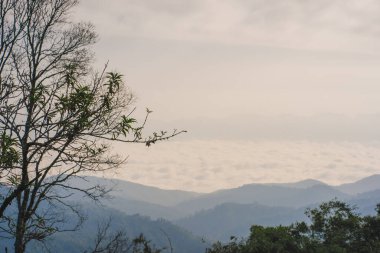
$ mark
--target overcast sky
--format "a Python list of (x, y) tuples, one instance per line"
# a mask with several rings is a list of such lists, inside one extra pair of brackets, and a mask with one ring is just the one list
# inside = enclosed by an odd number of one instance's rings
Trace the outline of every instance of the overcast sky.
[(380, 1), (375, 0), (175, 0), (83, 0), (75, 13), (77, 19), (94, 23), (99, 34), (99, 43), (94, 47), (98, 66), (109, 60), (111, 69), (121, 71), (125, 76), (127, 83), (138, 97), (137, 105), (141, 113), (147, 106), (154, 111), (151, 125), (166, 128), (176, 127), (189, 130), (188, 138), (197, 139), (201, 138), (239, 140), (246, 138), (270, 140), (289, 139), (340, 141), (363, 141), (380, 140), (380, 73)]
[(125, 73), (128, 82), (140, 99), (139, 105), (148, 106), (157, 111), (157, 116), (178, 119), (203, 116), (212, 118), (238, 114), (297, 114), (308, 115), (320, 113), (339, 113), (346, 114), (375, 113), (380, 111), (380, 70), (380, 2), (375, 0), (225, 0), (83, 0), (79, 10), (81, 20), (89, 20), (95, 24), (100, 38), (95, 50), (98, 62), (110, 61), (110, 67)]

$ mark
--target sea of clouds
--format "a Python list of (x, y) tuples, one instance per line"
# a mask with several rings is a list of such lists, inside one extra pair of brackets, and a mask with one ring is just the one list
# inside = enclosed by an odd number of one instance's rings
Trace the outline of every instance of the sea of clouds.
[(158, 187), (168, 189), (178, 189), (202, 192), (208, 192), (220, 189), (236, 187), (246, 184), (255, 183), (290, 182), (311, 178), (335, 185), (354, 181), (370, 175), (380, 173), (380, 142), (371, 142), (363, 143), (355, 142), (279, 141), (191, 140), (162, 142), (149, 148), (141, 145), (117, 147), (118, 154), (129, 156), (127, 164), (114, 173), (108, 174), (106, 176)]

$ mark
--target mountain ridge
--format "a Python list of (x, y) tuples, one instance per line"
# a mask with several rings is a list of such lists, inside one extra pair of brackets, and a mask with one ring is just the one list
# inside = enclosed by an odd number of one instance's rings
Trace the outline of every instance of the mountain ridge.
[[(247, 204), (258, 203), (268, 206), (295, 207), (302, 207), (329, 200), (336, 198), (343, 200), (348, 200), (355, 195), (345, 193), (339, 190), (339, 186), (331, 186), (320, 181), (311, 179), (302, 180), (297, 182), (287, 183), (261, 184), (246, 184), (242, 186), (234, 188), (220, 190), (209, 193), (200, 193), (172, 190), (167, 190), (126, 181), (103, 178), (88, 177), (88, 184), (95, 183), (116, 186), (114, 191), (110, 192), (111, 198), (103, 201), (106, 205), (120, 210), (130, 215), (137, 213), (155, 218), (164, 218), (170, 220), (175, 220), (189, 216), (199, 211), (210, 209), (218, 205), (228, 202), (240, 204)], [(366, 181), (371, 176), (353, 183), (360, 184)], [(380, 190), (380, 179), (378, 186)]]
[(373, 174), (373, 175), (366, 177), (351, 183), (342, 184), (335, 187), (337, 189), (348, 194), (355, 195), (375, 190), (380, 189), (380, 174)]
[[(317, 185), (325, 185), (339, 189), (343, 189), (348, 188), (354, 185), (360, 185), (367, 184), (369, 181), (372, 185), (377, 183), (380, 189), (380, 174), (373, 174), (349, 183), (344, 183), (337, 185), (332, 185), (316, 179), (310, 178), (303, 179), (298, 181), (281, 183), (273, 183), (269, 182), (265, 183), (249, 183), (234, 187), (228, 188), (219, 189), (214, 191), (208, 192), (202, 192), (190, 191), (178, 189), (166, 189), (155, 186), (147, 185), (126, 180), (103, 177), (90, 176), (86, 176), (86, 178), (100, 179), (104, 180), (111, 181), (117, 184), (127, 184), (134, 187), (135, 189), (140, 188), (148, 188), (152, 190), (158, 190), (175, 193), (175, 192), (184, 194), (193, 195), (205, 195), (226, 190), (230, 190), (248, 186), (253, 185), (278, 186), (290, 187), (295, 188), (308, 188)], [(371, 190), (377, 190), (376, 186), (375, 188)], [(361, 193), (366, 191), (362, 191)]]

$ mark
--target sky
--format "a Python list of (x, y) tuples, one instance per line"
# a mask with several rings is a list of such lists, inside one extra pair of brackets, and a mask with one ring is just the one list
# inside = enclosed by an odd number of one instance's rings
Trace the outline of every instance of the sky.
[[(146, 107), (153, 110), (148, 129), (187, 129), (188, 133), (167, 143), (162, 143), (148, 150), (140, 147), (115, 145), (115, 149), (129, 155), (129, 162), (120, 172), (124, 179), (166, 188), (208, 191), (254, 182), (293, 181), (310, 177), (337, 184), (354, 180), (380, 172), (376, 158), (379, 154), (380, 130), (380, 2), (376, 0), (141, 0), (82, 0), (74, 13), (76, 20), (93, 22), (99, 35), (99, 41), (94, 47), (96, 59), (95, 65), (100, 67), (109, 60), (109, 68), (123, 73), (127, 84), (137, 97), (137, 117), (141, 117)], [(316, 158), (307, 149), (317, 153), (330, 150), (330, 156)], [(328, 166), (337, 159), (343, 161), (334, 168)], [(259, 164), (278, 164), (264, 168)], [(359, 157), (351, 157), (357, 150)], [(244, 152), (239, 151), (239, 146), (244, 147)]]

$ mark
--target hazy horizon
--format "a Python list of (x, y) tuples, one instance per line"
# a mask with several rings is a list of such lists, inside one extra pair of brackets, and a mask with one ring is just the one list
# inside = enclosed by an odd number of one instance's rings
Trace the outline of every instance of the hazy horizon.
[[(99, 35), (99, 41), (94, 47), (96, 59), (95, 65), (100, 67), (109, 60), (109, 69), (123, 72), (127, 84), (137, 96), (137, 117), (142, 118), (146, 107), (154, 111), (147, 130), (186, 129), (188, 133), (166, 143), (160, 143), (147, 150), (143, 147), (116, 144), (114, 149), (123, 155), (129, 155), (129, 161), (119, 174), (123, 179), (162, 187), (206, 191), (241, 185), (247, 182), (281, 182), (312, 178), (336, 184), (348, 182), (380, 172), (380, 130), (380, 29), (379, 20), (380, 2), (373, 0), (358, 1), (348, 0), (294, 1), (237, 0), (233, 1), (199, 0), (166, 0), (158, 2), (143, 0), (109, 0), (83, 0), (75, 12), (76, 19), (93, 22)], [(313, 157), (313, 153), (320, 154), (328, 150), (328, 156)]]

